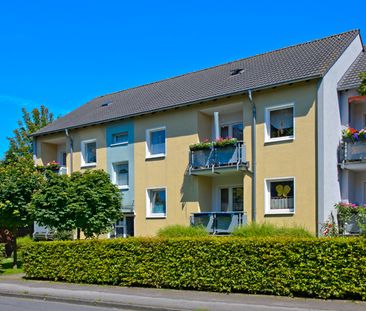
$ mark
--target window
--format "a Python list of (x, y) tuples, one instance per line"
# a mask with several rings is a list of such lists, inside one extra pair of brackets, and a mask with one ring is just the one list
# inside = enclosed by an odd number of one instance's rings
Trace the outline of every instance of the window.
[(220, 209), (222, 212), (233, 211), (243, 211), (243, 187), (241, 186), (236, 186), (234, 187), (230, 187), (220, 188)]
[(88, 141), (84, 141), (81, 143), (82, 157), (82, 166), (92, 166), (96, 165), (96, 140), (86, 140)]
[(166, 189), (164, 188), (160, 188), (158, 189), (148, 189), (147, 192), (147, 217), (166, 217)]
[(220, 131), (220, 136), (224, 138), (228, 137), (232, 137), (237, 139), (240, 141), (244, 140), (243, 139), (243, 123), (234, 123), (236, 124), (222, 125)]
[(128, 132), (122, 132), (120, 133), (116, 133), (112, 135), (112, 145), (115, 145), (128, 144)]
[(146, 157), (149, 158), (164, 157), (166, 154), (166, 131), (164, 127), (163, 128), (159, 128), (155, 129), (147, 130), (146, 137), (146, 142), (147, 146), (146, 151)]
[(295, 183), (294, 178), (283, 178), (279, 179), (270, 179), (265, 181), (266, 192), (265, 205), (265, 214), (275, 214), (294, 213), (295, 207)]
[(276, 107), (266, 108), (266, 121), (265, 140), (266, 142), (288, 140), (294, 138), (294, 108), (293, 104), (288, 104), (290, 105), (285, 105)]
[(129, 174), (128, 163), (115, 163), (113, 164), (114, 178), (114, 182), (119, 188), (126, 189), (129, 187)]

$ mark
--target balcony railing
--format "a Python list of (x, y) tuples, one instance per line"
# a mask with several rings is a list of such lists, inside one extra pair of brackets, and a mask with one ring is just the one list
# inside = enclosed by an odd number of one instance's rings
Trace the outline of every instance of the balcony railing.
[(340, 161), (343, 162), (356, 162), (354, 161), (365, 162), (366, 160), (366, 141), (358, 141), (354, 142), (342, 142), (340, 148)]
[(191, 217), (191, 226), (202, 226), (211, 234), (229, 234), (233, 232), (235, 228), (242, 225), (247, 224), (247, 218), (245, 212), (234, 211), (232, 212), (209, 212), (193, 213)]
[(214, 146), (208, 149), (200, 150), (190, 151), (190, 173), (195, 170), (209, 169), (210, 167), (213, 171), (215, 168), (230, 167), (235, 167), (239, 170), (240, 165), (246, 165), (246, 150), (244, 142), (237, 142), (237, 143), (223, 147), (216, 147)]

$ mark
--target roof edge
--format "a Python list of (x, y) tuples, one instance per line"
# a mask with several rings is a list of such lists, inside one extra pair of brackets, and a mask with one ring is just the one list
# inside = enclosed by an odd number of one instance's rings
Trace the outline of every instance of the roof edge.
[(59, 133), (66, 130), (66, 129), (71, 130), (77, 129), (85, 127), (98, 125), (116, 121), (123, 120), (136, 117), (158, 112), (174, 109), (205, 102), (213, 100), (221, 99), (230, 96), (234, 96), (247, 93), (249, 90), (254, 91), (259, 91), (269, 89), (275, 87), (284, 86), (290, 84), (303, 82), (320, 78), (323, 76), (320, 75), (313, 75), (315, 76), (304, 77), (299, 79), (293, 80), (283, 81), (278, 83), (256, 88), (248, 89), (244, 89), (233, 93), (229, 93), (217, 96), (210, 97), (188, 102), (176, 104), (165, 108), (151, 110), (146, 112), (127, 115), (123, 117), (118, 117), (110, 119), (94, 122), (83, 124), (79, 126), (69, 127), (65, 127), (58, 130), (51, 131), (37, 134), (38, 131), (30, 135), (30, 137), (38, 137), (53, 134)]

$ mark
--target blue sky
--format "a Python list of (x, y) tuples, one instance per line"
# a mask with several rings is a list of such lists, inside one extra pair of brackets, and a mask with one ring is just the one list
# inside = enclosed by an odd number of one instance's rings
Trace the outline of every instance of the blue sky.
[(6, 137), (11, 135), (21, 115), (21, 107), (29, 109), (44, 104), (57, 115), (63, 115), (96, 96), (147, 83), (275, 49), (357, 28), (366, 37), (366, 1), (249, 1), (190, 1), (120, 1), (105, 0), (21, 1), (0, 1), (0, 106), (2, 112), (0, 116), (0, 158), (8, 146)]

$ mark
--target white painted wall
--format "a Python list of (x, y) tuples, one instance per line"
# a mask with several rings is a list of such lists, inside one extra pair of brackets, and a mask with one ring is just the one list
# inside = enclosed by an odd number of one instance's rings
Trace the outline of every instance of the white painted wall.
[(338, 82), (362, 50), (362, 45), (360, 37), (358, 35), (320, 82), (318, 88), (317, 114), (318, 138), (317, 147), (318, 145), (318, 208), (318, 226), (326, 221), (330, 214), (334, 209), (334, 204), (341, 200), (340, 181), (337, 152), (341, 135), (343, 119), (341, 116), (341, 105), (337, 87)]

